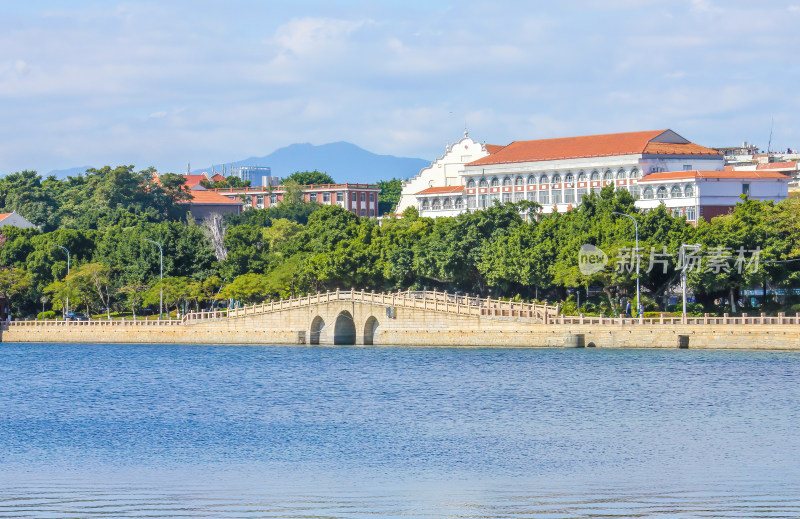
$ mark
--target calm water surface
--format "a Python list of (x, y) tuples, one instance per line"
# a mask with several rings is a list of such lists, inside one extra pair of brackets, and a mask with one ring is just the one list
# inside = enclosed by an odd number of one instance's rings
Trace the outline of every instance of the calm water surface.
[(378, 348), (226, 347), (177, 345), (1, 344), (0, 349), (0, 517), (281, 517), (304, 518), (373, 517), (465, 518), (596, 517), (800, 517), (800, 355), (794, 353), (613, 350), (518, 350)]

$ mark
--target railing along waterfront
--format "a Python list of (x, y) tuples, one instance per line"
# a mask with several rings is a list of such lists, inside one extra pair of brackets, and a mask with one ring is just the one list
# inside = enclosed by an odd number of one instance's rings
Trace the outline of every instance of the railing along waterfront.
[(121, 318), (123, 319), (96, 319), (79, 321), (75, 320), (47, 319), (41, 320), (16, 320), (0, 322), (1, 326), (17, 326), (21, 325), (32, 326), (48, 326), (71, 327), (97, 327), (120, 326), (172, 326), (184, 324), (184, 320), (180, 319), (149, 320), (129, 319)]
[(183, 317), (185, 321), (231, 318), (237, 318), (341, 301), (352, 301), (373, 304), (391, 308), (408, 308), (470, 316), (539, 319), (544, 322), (558, 315), (559, 306), (507, 301), (435, 291), (402, 291), (387, 293), (378, 293), (352, 289), (348, 291), (331, 291), (323, 293), (311, 294), (297, 298), (266, 302), (237, 308), (212, 311), (194, 312)]

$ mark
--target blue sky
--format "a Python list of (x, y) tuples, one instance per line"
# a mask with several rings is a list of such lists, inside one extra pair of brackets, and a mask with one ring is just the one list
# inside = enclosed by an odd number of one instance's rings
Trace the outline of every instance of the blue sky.
[(669, 128), (698, 143), (710, 146), (736, 145), (745, 140), (766, 148), (774, 119), (773, 149), (800, 148), (800, 31), (800, 0), (745, 1), (735, 0), (567, 0), (556, 2), (291, 1), (71, 1), (3, 2), (0, 11), (0, 174), (31, 168), (41, 172), (83, 165), (126, 164), (172, 171), (263, 155), (292, 142), (324, 143), (345, 140), (377, 153), (433, 159), (462, 134), (465, 121), (473, 138), (495, 144), (526, 139)]

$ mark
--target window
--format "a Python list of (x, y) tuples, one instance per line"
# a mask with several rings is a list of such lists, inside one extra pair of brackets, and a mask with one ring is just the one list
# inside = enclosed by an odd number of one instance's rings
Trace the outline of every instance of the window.
[(490, 204), (493, 205), (494, 205), (495, 201), (499, 201), (500, 199), (500, 195), (497, 193), (492, 193), (494, 194), (490, 194)]
[(264, 203), (264, 195), (258, 195), (257, 198), (257, 205), (263, 207)]
[(375, 194), (374, 193), (370, 193), (370, 197), (369, 198), (370, 202), (374, 202), (374, 198)]
[(624, 169), (620, 169), (617, 173), (616, 179), (625, 179), (626, 177), (626, 173)]
[(455, 199), (455, 201), (454, 205), (455, 209), (462, 209), (463, 207), (463, 199), (460, 197), (459, 197)]
[(675, 218), (682, 216), (682, 208), (677, 207), (671, 209), (671, 215)]
[(483, 188), (488, 187), (488, 183), (485, 178), (481, 178), (479, 183), (479, 187)]
[(572, 189), (566, 189), (564, 192), (564, 202), (570, 204), (574, 203), (574, 190)]
[(585, 173), (586, 172), (581, 171), (578, 176), (578, 182), (583, 182), (587, 181), (587, 177)]
[(475, 184), (474, 179), (471, 179), (471, 178), (467, 181), (466, 186), (467, 189), (471, 189), (475, 188)]
[(657, 173), (666, 171), (664, 167), (659, 167), (655, 166), (650, 168), (650, 172), (653, 173)]
[(542, 175), (539, 180), (539, 184), (542, 185), (547, 184), (548, 182), (548, 178), (546, 175)]
[(696, 207), (692, 206), (686, 208), (686, 216), (687, 220), (692, 221), (696, 221), (696, 213), (695, 208)]
[(470, 209), (474, 209), (476, 208), (477, 198), (474, 196), (471, 196), (467, 197), (467, 208)]
[(499, 181), (497, 177), (495, 177), (491, 179), (491, 187), (495, 187), (499, 186)]
[(435, 197), (432, 201), (431, 208), (433, 210), (441, 210), (441, 203), (440, 199), (436, 198)]
[(578, 204), (582, 203), (583, 199), (587, 194), (587, 189), (585, 188), (579, 188), (577, 192), (577, 202)]
[(339, 202), (343, 202), (344, 198), (344, 193), (342, 192), (337, 192), (336, 195), (336, 201)]
[(609, 181), (613, 180), (613, 175), (611, 170), (607, 170), (604, 174), (603, 179), (605, 181)]
[(530, 175), (527, 180), (528, 185), (532, 185), (536, 184), (536, 180), (534, 175)]
[(629, 190), (631, 195), (634, 199), (636, 199), (640, 198), (640, 187), (637, 185), (632, 185)]
[(524, 200), (524, 192), (520, 191), (518, 191), (514, 193), (514, 201), (515, 203)]
[(488, 207), (488, 195), (484, 194), (481, 194), (479, 198), (479, 207), (480, 209), (484, 209)]
[(654, 193), (652, 187), (649, 187), (649, 186), (644, 189), (642, 198), (645, 199), (653, 199), (654, 197)]
[(359, 195), (361, 195), (361, 202), (365, 202), (366, 200), (365, 192), (364, 194), (363, 192)]
[(520, 186), (524, 185), (524, 180), (522, 176), (517, 176), (515, 180), (515, 184), (516, 186)]
[(373, 209), (369, 209), (369, 215), (370, 217), (374, 216), (374, 211)]
[(311, 193), (309, 196), (309, 201), (312, 202), (316, 202), (317, 200), (317, 194), (315, 193)]
[(552, 195), (552, 203), (554, 204), (558, 204), (562, 202), (562, 194), (561, 190), (555, 189), (557, 190), (553, 190)]
[(658, 199), (666, 199), (667, 197), (667, 188), (664, 186), (659, 186), (657, 190), (657, 191), (656, 195)]
[(573, 173), (567, 173), (565, 176), (565, 180), (563, 180), (567, 183), (572, 183), (574, 182), (574, 178), (572, 174)]
[(686, 164), (684, 165), (683, 166), (683, 171), (691, 171), (692, 169), (692, 165), (690, 164)]
[(512, 181), (510, 177), (506, 176), (503, 180), (502, 185), (505, 187), (510, 186), (512, 185)]
[(561, 183), (561, 176), (558, 174), (556, 174), (552, 177), (551, 182), (553, 184), (557, 184)]
[(673, 198), (681, 198), (683, 193), (682, 194), (682, 189), (677, 185), (673, 185), (670, 192), (670, 196)]
[(549, 204), (549, 192), (546, 190), (541, 190), (543, 191), (539, 191), (539, 203), (542, 204)]
[(422, 201), (421, 206), (422, 210), (427, 210), (429, 207), (429, 201), (427, 198), (423, 198)]
[(692, 197), (694, 196), (694, 192), (693, 185), (689, 184), (687, 184), (684, 189), (685, 198), (686, 197)]
[(355, 202), (357, 201), (357, 193), (353, 192), (352, 195), (352, 201)]
[(511, 202), (511, 193), (503, 193), (502, 198), (502, 203)]
[(270, 196), (270, 204), (273, 205), (277, 203), (277, 195), (273, 194), (271, 195)]
[(750, 184), (742, 184), (742, 194), (749, 196), (750, 194)]
[(527, 194), (527, 200), (531, 202), (536, 202), (536, 192), (534, 191), (529, 191)]
[(599, 181), (600, 179), (600, 175), (598, 171), (594, 171), (591, 173), (590, 180), (593, 181)]
[(360, 216), (362, 217), (366, 216), (366, 211), (365, 209), (361, 209), (360, 212)]
[(452, 205), (452, 202), (450, 198), (446, 198), (444, 199), (443, 200), (443, 209), (451, 209)]
[(631, 170), (630, 177), (628, 178), (635, 179), (639, 178), (639, 170), (635, 168)]
[(323, 202), (328, 203), (330, 203), (330, 197), (331, 199), (330, 193), (324, 193), (323, 196)]

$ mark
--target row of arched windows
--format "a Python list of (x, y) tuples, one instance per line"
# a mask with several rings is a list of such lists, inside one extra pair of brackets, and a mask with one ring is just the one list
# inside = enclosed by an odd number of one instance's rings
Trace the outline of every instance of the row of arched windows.
[[(498, 187), (502, 184), (503, 187), (541, 184), (558, 184), (562, 182), (571, 183), (575, 182), (575, 176), (570, 171), (564, 174), (562, 181), (562, 175), (558, 173), (554, 173), (550, 175), (544, 174), (540, 175), (537, 180), (537, 175), (529, 175), (526, 179), (519, 175), (513, 178), (510, 176), (506, 176), (501, 179), (496, 176), (489, 179), (482, 177), (478, 179), (472, 178), (468, 179), (466, 185), (467, 189), (472, 189), (476, 187), (486, 188), (487, 187)], [(588, 174), (583, 171), (577, 172), (577, 181), (581, 182), (602, 180), (609, 181), (616, 179), (639, 179), (639, 170), (635, 168), (628, 173), (623, 169), (618, 170), (615, 175), (610, 169), (601, 174), (600, 170), (595, 170)]]
[(463, 209), (464, 205), (463, 197), (450, 198), (446, 197), (444, 198), (423, 198), (421, 202), (421, 207), (424, 211), (429, 209), (434, 210)]
[(659, 199), (693, 197), (694, 195), (694, 188), (692, 184), (688, 184), (683, 187), (674, 184), (670, 189), (663, 185), (654, 188), (651, 186), (644, 187), (642, 191), (642, 199)]

